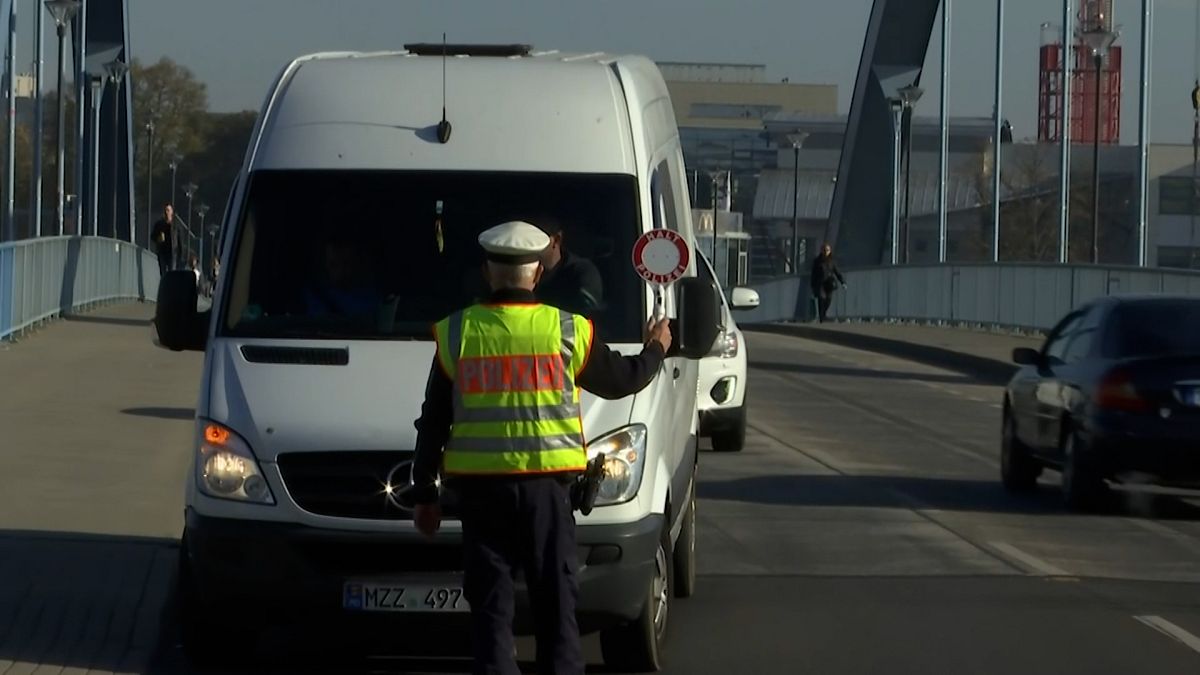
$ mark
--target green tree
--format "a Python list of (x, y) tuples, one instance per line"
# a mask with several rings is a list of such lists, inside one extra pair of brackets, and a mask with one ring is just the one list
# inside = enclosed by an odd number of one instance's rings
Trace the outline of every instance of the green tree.
[[(204, 143), (204, 116), (208, 104), (205, 84), (197, 80), (190, 70), (168, 58), (164, 57), (148, 67), (135, 58), (131, 66), (135, 131), (142, 136), (147, 122), (155, 125), (154, 156), (163, 159), (165, 150), (187, 156), (201, 149)], [(144, 166), (146, 145), (144, 137), (138, 148), (139, 165)]]

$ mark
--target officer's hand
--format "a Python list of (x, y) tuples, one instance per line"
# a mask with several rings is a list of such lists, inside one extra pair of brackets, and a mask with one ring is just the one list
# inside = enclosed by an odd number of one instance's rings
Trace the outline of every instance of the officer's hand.
[(442, 512), (439, 504), (435, 503), (431, 504), (419, 504), (415, 506), (414, 513), (414, 522), (419, 532), (428, 537), (432, 537), (439, 531), (442, 518)]
[(649, 332), (649, 343), (658, 342), (662, 348), (664, 353), (668, 353), (672, 342), (669, 319), (664, 318), (657, 321), (652, 320), (649, 325), (648, 334)]

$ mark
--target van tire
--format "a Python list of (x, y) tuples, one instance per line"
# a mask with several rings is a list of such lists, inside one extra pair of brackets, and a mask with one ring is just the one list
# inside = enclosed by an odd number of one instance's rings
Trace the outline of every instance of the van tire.
[(631, 622), (602, 630), (600, 634), (601, 652), (605, 665), (610, 669), (622, 672), (639, 673), (659, 672), (663, 667), (666, 639), (669, 627), (674, 567), (672, 563), (669, 520), (664, 525), (655, 557), (655, 572), (648, 585), (645, 603), (639, 617)]
[(683, 522), (679, 535), (673, 549), (674, 581), (674, 597), (682, 599), (691, 597), (695, 593), (696, 583), (696, 539), (697, 535), (696, 518), (696, 474), (694, 469), (693, 472), (690, 495), (685, 504), (686, 512), (682, 514)]

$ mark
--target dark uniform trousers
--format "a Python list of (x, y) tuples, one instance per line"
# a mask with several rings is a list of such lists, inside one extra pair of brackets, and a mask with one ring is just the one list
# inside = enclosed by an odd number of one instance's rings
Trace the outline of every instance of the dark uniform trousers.
[(560, 476), (461, 479), (456, 486), (460, 497), (465, 563), (464, 591), (471, 608), (471, 637), (475, 674), (507, 675), (520, 673), (515, 661), (512, 626), (515, 610), (514, 576), (518, 570), (523, 572), (532, 607), (537, 644), (538, 673), (558, 675), (579, 675), (585, 671), (575, 610), (578, 594), (575, 524), (568, 486)]

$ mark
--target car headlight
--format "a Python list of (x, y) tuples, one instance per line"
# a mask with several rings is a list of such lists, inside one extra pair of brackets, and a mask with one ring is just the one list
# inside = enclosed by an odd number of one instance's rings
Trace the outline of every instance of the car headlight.
[(729, 331), (719, 335), (709, 356), (717, 356), (721, 358), (733, 358), (738, 355), (739, 347), (739, 343), (738, 336), (736, 331)]
[(200, 490), (210, 497), (255, 503), (273, 505), (275, 501), (249, 445), (232, 430), (215, 422), (202, 419), (201, 435), (198, 446), (196, 474)]
[(589, 459), (599, 456), (604, 457), (605, 476), (600, 485), (596, 502), (597, 506), (615, 505), (629, 502), (637, 495), (642, 479), (645, 464), (647, 431), (645, 426), (640, 424), (629, 426), (611, 433), (591, 443), (588, 448)]

